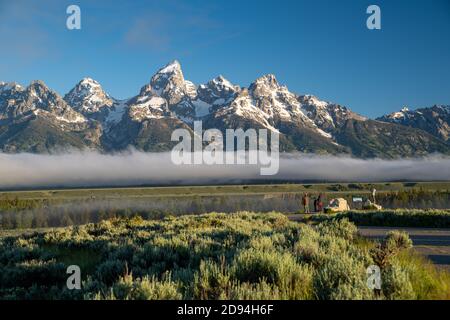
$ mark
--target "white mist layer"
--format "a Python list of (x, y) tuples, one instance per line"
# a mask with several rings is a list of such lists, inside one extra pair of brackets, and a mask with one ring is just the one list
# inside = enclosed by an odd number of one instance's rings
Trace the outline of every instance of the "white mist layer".
[(146, 153), (134, 151), (114, 155), (91, 152), (74, 152), (56, 155), (26, 154), (0, 154), (0, 188), (53, 187), (126, 186), (139, 185), (170, 184), (235, 183), (260, 180), (309, 181), (350, 182), (411, 181), (441, 181), (450, 180), (450, 158), (441, 156), (433, 156), (415, 159), (387, 160), (376, 159), (364, 160), (345, 157), (340, 157), (294, 154), (281, 154), (278, 174), (271, 176), (260, 176), (260, 165), (176, 165), (172, 163), (170, 153)]

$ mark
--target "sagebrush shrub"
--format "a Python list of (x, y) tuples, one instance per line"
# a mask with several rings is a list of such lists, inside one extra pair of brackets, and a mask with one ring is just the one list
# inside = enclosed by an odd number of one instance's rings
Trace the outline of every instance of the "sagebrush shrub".
[(396, 263), (393, 263), (383, 270), (382, 275), (382, 290), (383, 294), (387, 299), (392, 300), (407, 300), (414, 299), (415, 296), (412, 285), (410, 281), (408, 273), (403, 269)]
[(201, 262), (200, 265), (199, 270), (194, 276), (194, 280), (193, 289), (194, 299), (228, 299), (230, 295), (231, 283), (231, 277), (228, 268), (223, 259), (220, 264), (210, 260)]
[(368, 288), (366, 281), (367, 281), (366, 270), (367, 266), (363, 261), (350, 256), (343, 252), (340, 254), (335, 254), (328, 256), (324, 256), (324, 261), (320, 269), (316, 270), (314, 278), (314, 289), (318, 299), (325, 299), (323, 300), (336, 299), (341, 300), (370, 299), (374, 298), (373, 291)]
[[(450, 286), (443, 285), (450, 277), (410, 255), (403, 255), (412, 242), (403, 233), (391, 233), (380, 246), (363, 242), (356, 234), (356, 227), (347, 220), (322, 221), (317, 227), (289, 221), (286, 216), (277, 213), (261, 214), (244, 212), (231, 214), (213, 214), (147, 221), (140, 218), (112, 219), (101, 223), (65, 228), (28, 235), (0, 238), (0, 299), (144, 299), (364, 299), (449, 298)], [(384, 283), (382, 295), (375, 295), (366, 285), (366, 267), (381, 261)], [(83, 281), (82, 290), (70, 291), (66, 288), (67, 264), (79, 264), (82, 268)], [(401, 281), (411, 284), (401, 288)]]
[(393, 258), (401, 252), (401, 251), (406, 250), (412, 247), (412, 242), (409, 237), (408, 233), (397, 231), (390, 231), (382, 243), (377, 244), (371, 251), (371, 255), (375, 264), (381, 268), (385, 268), (392, 262)]
[(112, 287), (112, 293), (115, 299), (124, 300), (177, 300), (182, 299), (182, 295), (179, 291), (179, 284), (171, 281), (170, 276), (166, 280), (160, 281), (154, 277), (148, 277), (133, 279), (133, 275), (128, 275), (120, 278)]

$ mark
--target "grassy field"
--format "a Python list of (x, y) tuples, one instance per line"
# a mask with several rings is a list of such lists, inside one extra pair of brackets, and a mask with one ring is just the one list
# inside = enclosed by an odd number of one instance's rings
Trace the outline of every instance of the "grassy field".
[(371, 199), (371, 189), (377, 189), (377, 202), (387, 209), (401, 208), (406, 209), (450, 209), (450, 183), (437, 182), (433, 183), (408, 183), (387, 183), (369, 184), (352, 183), (328, 184), (246, 185), (212, 186), (131, 188), (51, 190), (15, 191), (0, 193), (0, 230), (56, 227), (85, 224), (115, 217), (123, 217), (139, 215), (146, 219), (158, 219), (168, 216), (217, 212), (230, 213), (239, 211), (268, 212), (274, 211), (289, 214), (302, 212), (301, 199), (306, 192), (310, 195), (310, 211), (314, 200), (320, 194), (324, 204), (336, 197), (345, 198), (353, 209), (357, 209), (362, 203), (352, 203), (353, 197)]
[[(155, 221), (146, 221), (140, 218), (110, 220), (99, 223), (22, 235), (12, 235), (0, 239), (0, 299), (255, 299), (450, 299), (450, 275), (437, 269), (427, 261), (410, 251), (411, 242), (406, 234), (392, 233), (380, 244), (359, 238), (354, 225), (344, 219), (323, 222), (315, 227), (289, 221), (285, 214), (255, 214), (246, 212), (235, 214), (214, 214), (171, 218)], [(66, 287), (66, 267), (73, 264), (81, 266), (83, 282), (82, 290), (69, 291)], [(366, 267), (373, 264), (380, 265), (382, 272), (382, 291), (372, 291), (367, 285)]]
[(450, 190), (450, 182), (393, 182), (391, 183), (350, 183), (316, 184), (282, 184), (260, 185), (232, 185), (210, 186), (191, 186), (169, 187), (148, 187), (126, 188), (107, 188), (85, 189), (35, 190), (25, 191), (0, 191), (0, 198), (17, 198), (25, 200), (47, 199), (58, 200), (79, 199), (95, 197), (100, 198), (134, 198), (154, 196), (156, 197), (167, 196), (219, 195), (228, 194), (259, 194), (282, 193), (302, 193), (306, 192), (317, 193), (344, 193), (369, 194), (374, 187), (379, 193), (398, 191), (404, 191), (416, 189), (420, 189), (428, 191), (437, 191)]

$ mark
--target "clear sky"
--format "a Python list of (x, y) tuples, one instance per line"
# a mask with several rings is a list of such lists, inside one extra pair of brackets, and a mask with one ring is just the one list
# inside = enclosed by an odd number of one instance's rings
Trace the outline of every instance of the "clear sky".
[[(412, 108), (450, 103), (450, 0), (345, 0), (341, 1), (329, 0), (302, 1), (298, 0), (190, 0), (128, 1), (0, 0), (0, 81), (16, 81), (26, 86), (31, 80), (40, 79), (61, 94), (65, 94), (82, 78), (88, 76), (98, 80), (107, 92), (118, 99), (134, 96), (158, 69), (175, 58), (180, 61), (186, 78), (198, 84), (222, 74), (232, 82), (246, 86), (263, 74), (272, 73), (294, 93), (316, 95), (321, 99), (346, 105), (357, 112), (373, 117), (397, 110), (406, 105)], [(81, 7), (82, 29), (69, 31), (66, 27), (66, 7), (75, 3)], [(366, 26), (366, 9), (372, 3), (381, 7), (382, 30), (368, 30)]]

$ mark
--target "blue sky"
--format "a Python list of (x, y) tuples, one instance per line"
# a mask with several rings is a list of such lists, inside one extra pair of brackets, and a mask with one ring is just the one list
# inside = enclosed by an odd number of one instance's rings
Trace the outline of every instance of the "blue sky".
[[(246, 86), (263, 74), (272, 73), (293, 92), (313, 94), (324, 100), (331, 101), (345, 105), (357, 112), (373, 117), (394, 111), (406, 105), (413, 108), (441, 104), (450, 104), (450, 0), (371, 0), (320, 0), (316, 1), (286, 0), (202, 0), (126, 1), (0, 0), (0, 81), (17, 81), (24, 85), (35, 79), (41, 79), (58, 92), (64, 94), (82, 78), (88, 76), (98, 80), (111, 95), (117, 98), (125, 98), (135, 95), (158, 69), (173, 59), (180, 60), (186, 78), (198, 84), (222, 74), (232, 82)], [(371, 31), (366, 28), (366, 8), (371, 4), (380, 5), (382, 15), (382, 30)], [(82, 29), (70, 31), (66, 27), (66, 7), (71, 4), (79, 5), (82, 12)]]

